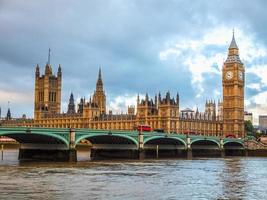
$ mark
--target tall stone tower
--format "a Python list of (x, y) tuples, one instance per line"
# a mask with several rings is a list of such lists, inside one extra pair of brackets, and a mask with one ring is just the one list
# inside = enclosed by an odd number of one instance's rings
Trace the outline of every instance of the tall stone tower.
[(48, 62), (45, 67), (45, 74), (41, 76), (40, 75), (40, 70), (38, 65), (36, 66), (35, 79), (35, 93), (34, 114), (34, 119), (39, 119), (43, 117), (44, 116), (56, 114), (60, 113), (61, 103), (61, 87), (62, 77), (61, 66), (59, 65), (57, 73), (57, 76), (53, 75), (51, 66)]
[(223, 95), (223, 128), (224, 136), (230, 135), (234, 135), (239, 138), (243, 138), (245, 136), (244, 133), (244, 87), (245, 79), (244, 73), (245, 71), (244, 66), (239, 57), (239, 50), (236, 43), (235, 38), (233, 33), (232, 41), (228, 49), (228, 57), (224, 63), (222, 73)]
[(97, 104), (97, 105), (99, 108), (101, 114), (106, 114), (106, 98), (105, 93), (103, 88), (103, 84), (101, 72), (101, 68), (99, 68), (98, 80), (97, 81), (96, 85), (96, 89), (93, 96), (93, 103)]

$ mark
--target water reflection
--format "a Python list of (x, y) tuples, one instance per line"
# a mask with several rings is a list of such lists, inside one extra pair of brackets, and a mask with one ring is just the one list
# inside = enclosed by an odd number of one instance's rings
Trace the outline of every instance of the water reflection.
[(73, 163), (17, 162), (18, 151), (14, 150), (4, 152), (4, 160), (0, 162), (0, 199), (131, 199), (235, 199), (265, 199), (267, 195), (265, 188), (267, 172), (265, 169), (267, 162), (267, 158), (227, 158), (223, 159), (219, 158), (186, 160), (147, 160), (143, 161), (127, 160), (103, 161), (88, 161), (89, 155), (88, 151), (78, 152), (78, 156), (79, 162)]
[(242, 160), (244, 160), (244, 158), (239, 157), (235, 157), (230, 159), (229, 158), (224, 159), (224, 166), (222, 170), (221, 171), (221, 181), (223, 184), (223, 190), (224, 198), (235, 199), (244, 199), (247, 188), (247, 184), (248, 180), (247, 181), (248, 176), (247, 175), (246, 166), (244, 166)]

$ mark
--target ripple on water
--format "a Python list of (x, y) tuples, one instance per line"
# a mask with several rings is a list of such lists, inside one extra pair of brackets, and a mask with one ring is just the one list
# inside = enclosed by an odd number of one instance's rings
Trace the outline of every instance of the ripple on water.
[(91, 162), (85, 161), (72, 164), (66, 163), (20, 163), (16, 161), (17, 157), (14, 156), (14, 160), (10, 157), (7, 161), (0, 162), (0, 199), (108, 199), (210, 199), (266, 199), (267, 193), (265, 189), (267, 172), (266, 168), (267, 162), (267, 158), (229, 158), (223, 159), (219, 158), (186, 160), (155, 160), (135, 161), (131, 160), (111, 161), (97, 161)]

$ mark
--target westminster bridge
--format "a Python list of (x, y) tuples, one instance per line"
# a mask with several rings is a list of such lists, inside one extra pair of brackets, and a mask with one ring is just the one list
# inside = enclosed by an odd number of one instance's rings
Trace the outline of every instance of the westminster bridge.
[(0, 136), (5, 136), (14, 139), (20, 143), (19, 154), (19, 159), (39, 159), (65, 161), (77, 161), (77, 148), (82, 141), (89, 141), (90, 146), (91, 158), (105, 157), (120, 158), (133, 158), (138, 159), (168, 157), (178, 157), (191, 158), (195, 156), (219, 156), (242, 155), (246, 155), (247, 146), (243, 139), (227, 138), (213, 137), (209, 136), (193, 135), (176, 134), (152, 132), (123, 131), (111, 130), (74, 129), (45, 128), (8, 127), (0, 127)]

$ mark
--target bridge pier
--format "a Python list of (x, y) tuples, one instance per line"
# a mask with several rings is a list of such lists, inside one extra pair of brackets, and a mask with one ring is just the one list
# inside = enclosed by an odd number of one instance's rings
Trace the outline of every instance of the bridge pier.
[(139, 151), (138, 149), (138, 159), (140, 160), (144, 160), (145, 158), (145, 150), (144, 149), (140, 149)]
[(69, 150), (68, 154), (69, 153), (68, 157), (68, 161), (71, 162), (77, 162), (77, 153), (76, 149), (73, 149)]
[(225, 150), (223, 149), (221, 149), (221, 157), (224, 158), (225, 156)]
[(245, 151), (244, 154), (245, 157), (248, 157), (249, 155), (248, 149), (243, 150)]
[(44, 149), (26, 149), (20, 148), (19, 150), (19, 154), (18, 159), (21, 160), (34, 160), (53, 161), (67, 162), (70, 161), (76, 161), (75, 158), (77, 158), (76, 151), (67, 150), (51, 149), (52, 150)]
[(193, 157), (193, 155), (191, 145), (191, 138), (189, 137), (186, 138), (187, 148), (187, 159), (192, 159)]
[(69, 154), (68, 161), (71, 162), (77, 162), (77, 151), (75, 147), (75, 130), (71, 128), (69, 132)]
[(190, 149), (187, 149), (187, 159), (189, 159), (189, 160), (193, 158), (193, 155), (191, 147)]
[(140, 132), (139, 130), (138, 135), (138, 156), (139, 160), (141, 160), (145, 159), (145, 155), (144, 144), (144, 136), (141, 130)]

